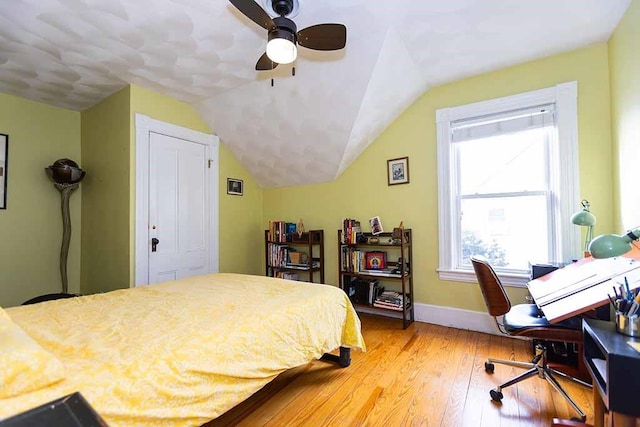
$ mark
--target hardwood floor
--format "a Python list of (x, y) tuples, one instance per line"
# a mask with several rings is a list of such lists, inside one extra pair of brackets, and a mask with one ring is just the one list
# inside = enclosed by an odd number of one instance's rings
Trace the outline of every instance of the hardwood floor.
[[(487, 356), (526, 361), (531, 359), (530, 342), (416, 322), (403, 331), (399, 320), (361, 315), (367, 352), (352, 351), (352, 365), (344, 370), (331, 363), (319, 361), (285, 372), (262, 390), (208, 425), (213, 426), (465, 426), (471, 427), (526, 426), (550, 426), (553, 417), (570, 418), (578, 415), (544, 379), (532, 378), (503, 390), (504, 398), (501, 405), (494, 403), (489, 396), (489, 390), (523, 371), (503, 365), (496, 365), (494, 374), (485, 373), (484, 364)], [(588, 416), (587, 422), (593, 423), (592, 390), (560, 378), (561, 383)]]

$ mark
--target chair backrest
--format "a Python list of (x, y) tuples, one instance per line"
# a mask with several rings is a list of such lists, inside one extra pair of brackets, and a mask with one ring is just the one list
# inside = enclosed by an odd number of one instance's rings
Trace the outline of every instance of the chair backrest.
[(494, 317), (501, 316), (508, 312), (511, 308), (511, 304), (500, 280), (485, 257), (478, 255), (473, 255), (470, 258), (488, 310), (489, 314)]

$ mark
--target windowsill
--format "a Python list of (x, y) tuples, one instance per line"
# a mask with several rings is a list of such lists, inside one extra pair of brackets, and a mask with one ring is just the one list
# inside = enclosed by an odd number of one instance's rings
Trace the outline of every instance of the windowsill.
[[(477, 283), (477, 277), (473, 271), (451, 270), (445, 270), (437, 269), (440, 280), (473, 283)], [(503, 285), (506, 286), (522, 288), (531, 280), (529, 276), (525, 274), (508, 274), (500, 273), (498, 275)]]

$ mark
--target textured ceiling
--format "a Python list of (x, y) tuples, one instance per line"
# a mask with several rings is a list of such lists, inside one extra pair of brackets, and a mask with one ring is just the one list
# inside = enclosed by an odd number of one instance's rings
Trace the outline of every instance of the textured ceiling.
[(130, 82), (190, 102), (263, 188), (333, 181), (397, 116), (431, 86), (607, 40), (631, 0), (394, 0), (390, 1), (354, 0), (300, 0), (300, 10), (294, 20), (299, 28), (326, 22), (344, 23), (348, 29), (346, 49), (335, 52), (321, 52), (300, 48), (294, 78), (289, 64), (270, 72), (254, 72), (255, 63), (266, 46), (266, 31), (250, 21), (225, 0), (1, 0), (0, 5), (0, 91), (75, 110), (85, 110)]

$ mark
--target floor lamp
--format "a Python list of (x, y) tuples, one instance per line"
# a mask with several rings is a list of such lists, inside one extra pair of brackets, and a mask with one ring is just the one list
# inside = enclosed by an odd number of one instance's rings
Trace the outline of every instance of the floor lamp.
[(61, 193), (61, 204), (63, 227), (63, 235), (60, 256), (60, 270), (63, 294), (68, 294), (67, 260), (71, 234), (71, 224), (69, 208), (69, 200), (72, 192), (79, 188), (79, 184), (85, 175), (85, 171), (79, 168), (77, 163), (69, 159), (58, 159), (50, 166), (44, 170), (54, 183), (55, 188)]

